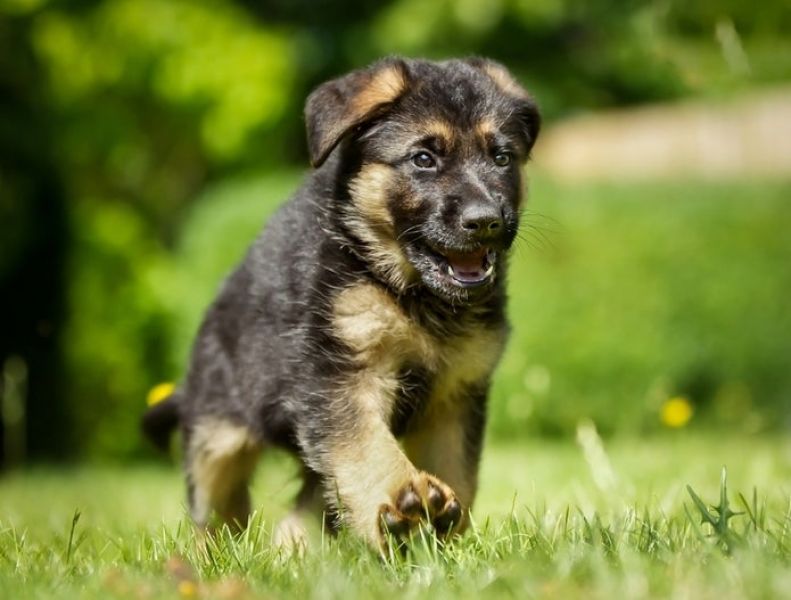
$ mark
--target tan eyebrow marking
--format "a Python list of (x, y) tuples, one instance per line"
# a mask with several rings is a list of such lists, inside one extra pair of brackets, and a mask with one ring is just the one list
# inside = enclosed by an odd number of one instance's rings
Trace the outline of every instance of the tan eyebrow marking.
[(480, 137), (485, 139), (496, 134), (497, 130), (497, 126), (492, 119), (487, 117), (478, 122), (475, 127), (476, 134)]
[(487, 117), (477, 123), (474, 128), (475, 135), (484, 150), (488, 150), (492, 143), (498, 131), (498, 126), (491, 118)]
[(438, 119), (434, 119), (420, 123), (417, 129), (422, 138), (432, 137), (436, 138), (440, 145), (447, 149), (451, 148), (455, 143), (457, 136), (456, 132), (453, 126), (443, 120)]

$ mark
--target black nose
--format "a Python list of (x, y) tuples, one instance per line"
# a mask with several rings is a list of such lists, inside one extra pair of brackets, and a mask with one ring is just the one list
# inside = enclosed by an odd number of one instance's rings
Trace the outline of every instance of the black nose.
[(466, 206), (461, 213), (461, 227), (473, 235), (479, 235), (486, 236), (499, 234), (503, 227), (503, 217), (501, 211), (496, 207), (478, 203)]

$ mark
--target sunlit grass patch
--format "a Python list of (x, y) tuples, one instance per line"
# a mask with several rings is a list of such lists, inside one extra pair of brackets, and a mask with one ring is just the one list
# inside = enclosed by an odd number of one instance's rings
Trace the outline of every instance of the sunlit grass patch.
[[(384, 561), (347, 533), (332, 538), (316, 524), (311, 550), (303, 557), (285, 555), (271, 544), (272, 525), (284, 512), (297, 484), (294, 465), (280, 456), (265, 461), (253, 490), (258, 509), (249, 528), (238, 537), (223, 529), (200, 545), (183, 510), (180, 476), (175, 469), (156, 467), (93, 467), (13, 473), (0, 480), (0, 598), (58, 597), (103, 598), (358, 598), (400, 596), (422, 598), (533, 597), (776, 597), (791, 586), (791, 445), (781, 438), (668, 437), (651, 440), (618, 440), (600, 447), (616, 476), (609, 488), (598, 485), (582, 444), (541, 441), (487, 447), (473, 526), (464, 538), (444, 547), (427, 532), (415, 536), (409, 554), (393, 553)], [(711, 507), (722, 504), (721, 463), (729, 466), (726, 510), (736, 514), (720, 522)], [(705, 508), (714, 523), (703, 524)]]

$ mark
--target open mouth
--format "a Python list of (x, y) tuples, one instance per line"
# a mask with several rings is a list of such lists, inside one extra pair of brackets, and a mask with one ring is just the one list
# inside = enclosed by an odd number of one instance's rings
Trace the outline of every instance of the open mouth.
[(496, 254), (493, 250), (484, 247), (473, 251), (465, 252), (446, 251), (441, 254), (443, 260), (440, 268), (444, 275), (448, 276), (453, 284), (463, 287), (476, 287), (486, 283), (494, 276)]

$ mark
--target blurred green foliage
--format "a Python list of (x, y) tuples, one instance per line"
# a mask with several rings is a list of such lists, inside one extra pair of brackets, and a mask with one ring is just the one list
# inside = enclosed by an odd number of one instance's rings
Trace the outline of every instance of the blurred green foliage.
[(661, 403), (674, 396), (688, 397), (702, 422), (756, 431), (789, 419), (791, 316), (786, 299), (791, 291), (791, 237), (785, 233), (791, 225), (790, 184), (655, 183), (651, 184), (565, 186), (538, 178), (533, 185), (533, 210), (526, 215), (523, 241), (511, 265), (511, 312), (515, 333), (496, 382), (493, 405), (495, 430), (512, 435), (527, 429), (540, 432), (570, 432), (582, 418), (591, 417), (605, 433), (657, 430)]
[[(197, 319), (226, 268), (238, 259), (263, 220), (297, 183), (294, 169), (306, 164), (301, 102), (318, 82), (391, 52), (434, 57), (481, 54), (503, 61), (538, 98), (549, 121), (572, 113), (690, 95), (713, 95), (783, 80), (791, 67), (790, 14), (782, 0), (761, 3), (668, 0), (655, 2), (516, 0), (393, 0), (382, 3), (329, 0), (1, 0), (0, 11), (0, 213), (6, 233), (0, 237), (0, 294), (11, 313), (22, 315), (0, 334), (0, 359), (21, 354), (30, 364), (32, 386), (29, 407), (31, 452), (52, 455), (51, 439), (75, 451), (126, 457), (141, 451), (136, 423), (146, 391), (154, 382), (180, 374)], [(727, 395), (737, 422), (747, 412), (766, 423), (791, 387), (779, 362), (789, 333), (779, 307), (752, 311), (761, 324), (734, 330), (748, 304), (750, 285), (781, 298), (788, 290), (787, 270), (778, 264), (785, 210), (777, 188), (748, 187), (755, 201), (742, 208), (735, 192), (706, 187), (569, 190), (542, 182), (557, 203), (546, 208), (563, 226), (554, 261), (517, 264), (514, 293), (518, 329), (496, 388), (494, 430), (506, 434), (522, 430), (565, 431), (578, 416), (592, 414), (612, 431), (644, 422), (660, 395), (677, 390), (709, 403)], [(49, 306), (39, 310), (35, 298), (49, 298)], [(41, 269), (54, 275), (42, 284)]]

